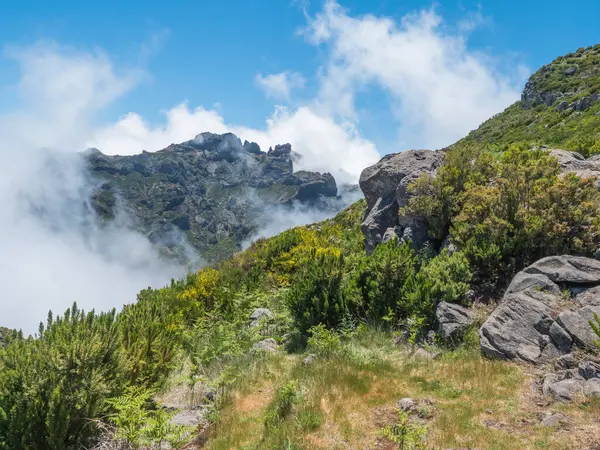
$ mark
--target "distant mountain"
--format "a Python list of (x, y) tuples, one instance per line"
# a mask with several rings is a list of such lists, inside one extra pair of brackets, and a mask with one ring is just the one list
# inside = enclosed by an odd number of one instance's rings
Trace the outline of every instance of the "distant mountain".
[(520, 100), (484, 123), (457, 144), (481, 143), (500, 147), (505, 144), (521, 142), (551, 146), (582, 153), (586, 156), (600, 152), (600, 43), (557, 58), (551, 63), (543, 66), (531, 76), (526, 85)]
[(103, 219), (110, 221), (123, 211), (133, 218), (133, 226), (146, 234), (150, 240), (171, 255), (184, 260), (188, 258), (185, 247), (188, 242), (207, 262), (215, 262), (228, 257), (241, 248), (241, 243), (251, 237), (272, 220), (274, 208), (283, 212), (299, 206), (333, 214), (345, 206), (339, 197), (335, 179), (331, 174), (302, 171), (294, 172), (294, 160), (300, 156), (292, 151), (290, 144), (278, 145), (264, 153), (256, 143), (243, 142), (232, 133), (223, 134), (201, 133), (192, 140), (171, 146), (153, 153), (145, 152), (131, 156), (108, 156), (95, 149), (86, 150), (85, 157), (90, 174), (97, 186), (91, 204)]

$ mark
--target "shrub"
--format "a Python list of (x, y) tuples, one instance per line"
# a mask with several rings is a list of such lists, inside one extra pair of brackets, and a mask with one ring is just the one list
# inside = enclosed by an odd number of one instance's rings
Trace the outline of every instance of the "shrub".
[(308, 330), (315, 325), (323, 324), (327, 328), (335, 328), (343, 317), (348, 313), (348, 309), (344, 289), (344, 259), (340, 252), (334, 249), (318, 248), (312, 251), (312, 264), (308, 265), (296, 278), (288, 293), (287, 302), (294, 324), (302, 336), (307, 336)]
[(15, 340), (2, 351), (2, 369), (0, 373), (0, 446), (9, 449), (58, 450), (83, 448), (91, 443), (98, 431), (90, 419), (98, 417), (107, 411), (104, 400), (119, 393), (123, 384), (123, 360), (119, 348), (119, 342), (114, 311), (97, 315), (93, 311), (86, 313), (75, 304), (63, 314), (54, 319), (50, 313), (45, 327), (40, 325), (39, 337)]
[(592, 180), (584, 180), (572, 174), (563, 176), (557, 160), (542, 150), (530, 150), (524, 145), (509, 146), (496, 160), (489, 153), (473, 147), (457, 147), (447, 153), (445, 165), (441, 167), (436, 178), (422, 177), (410, 188), (414, 195), (403, 212), (426, 217), (432, 237), (439, 241), (450, 233), (453, 241), (469, 260), (476, 284), (481, 287), (499, 287), (525, 266), (544, 256), (563, 253), (589, 254), (596, 248), (600, 214), (600, 196)]
[(268, 429), (274, 427), (284, 420), (291, 412), (293, 406), (300, 400), (300, 392), (296, 381), (292, 380), (287, 383), (280, 388), (267, 408), (265, 415), (265, 424)]
[(311, 328), (309, 332), (311, 336), (308, 339), (308, 350), (312, 353), (325, 358), (342, 354), (344, 350), (344, 347), (341, 339), (339, 335), (336, 331), (327, 329), (321, 324)]
[(409, 327), (413, 336), (431, 325), (436, 305), (442, 301), (462, 304), (466, 303), (466, 295), (470, 287), (469, 283), (472, 276), (467, 259), (461, 252), (455, 252), (450, 255), (445, 249), (441, 254), (431, 260), (420, 268), (416, 274), (408, 279), (404, 288), (404, 303), (407, 307), (407, 314), (401, 318), (409, 318)]
[(351, 286), (359, 299), (353, 303), (355, 315), (374, 321), (378, 321), (385, 317), (402, 317), (409, 313), (409, 307), (403, 301), (403, 291), (406, 281), (415, 274), (415, 254), (408, 244), (398, 245), (397, 240), (391, 240), (386, 243), (379, 245), (369, 257), (363, 259), (355, 270)]

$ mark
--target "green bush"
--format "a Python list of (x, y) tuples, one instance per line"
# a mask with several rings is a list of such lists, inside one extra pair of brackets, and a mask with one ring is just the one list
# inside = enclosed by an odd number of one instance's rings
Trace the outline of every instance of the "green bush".
[(0, 447), (8, 449), (58, 450), (83, 448), (91, 443), (97, 434), (95, 423), (89, 419), (98, 417), (108, 411), (104, 400), (119, 393), (123, 387), (124, 371), (123, 356), (120, 352), (115, 310), (97, 315), (93, 311), (86, 313), (75, 305), (54, 319), (50, 313), (45, 327), (40, 325), (40, 337), (16, 340), (2, 351), (0, 377)]
[(326, 358), (337, 355), (341, 355), (345, 349), (340, 336), (336, 331), (327, 329), (321, 324), (311, 328), (309, 332), (311, 336), (308, 339), (308, 351), (320, 357)]
[(335, 328), (343, 317), (349, 313), (344, 288), (344, 259), (340, 252), (327, 249), (318, 249), (313, 251), (311, 258), (312, 262), (295, 278), (293, 284), (288, 293), (287, 302), (294, 324), (302, 336), (307, 336), (309, 328), (322, 323), (326, 328)]
[(400, 317), (408, 315), (410, 307), (404, 303), (404, 286), (407, 280), (414, 275), (416, 261), (414, 253), (408, 244), (398, 245), (397, 240), (391, 240), (386, 243), (379, 245), (369, 257), (363, 259), (356, 269), (352, 278), (351, 288), (359, 299), (352, 303), (355, 315), (367, 319), (372, 322), (378, 322), (385, 317)]
[(564, 253), (589, 254), (595, 250), (600, 230), (600, 196), (592, 180), (584, 180), (572, 174), (562, 176), (558, 161), (543, 150), (532, 150), (524, 145), (512, 145), (496, 158), (488, 152), (472, 147), (458, 147), (448, 152), (445, 164), (439, 171), (436, 178), (420, 177), (411, 188), (414, 195), (403, 212), (426, 217), (432, 237), (438, 241), (448, 234), (469, 260), (476, 284), (481, 287), (494, 289), (502, 286), (519, 270), (544, 256)]

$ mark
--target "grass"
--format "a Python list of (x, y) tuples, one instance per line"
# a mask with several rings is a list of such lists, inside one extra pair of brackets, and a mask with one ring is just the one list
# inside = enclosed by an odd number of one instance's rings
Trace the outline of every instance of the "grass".
[[(310, 365), (302, 364), (303, 355), (278, 355), (265, 357), (237, 368), (242, 371), (228, 390), (219, 419), (205, 448), (212, 449), (343, 449), (402, 448), (384, 436), (398, 429), (397, 401), (405, 397), (428, 401), (432, 404), (419, 411), (415, 430), (424, 429), (426, 448), (537, 449), (587, 448), (599, 433), (595, 418), (600, 411), (600, 402), (540, 406), (530, 387), (532, 376), (516, 365), (482, 358), (476, 347), (444, 352), (441, 357), (433, 360), (412, 358), (408, 349), (393, 346), (390, 333), (367, 331), (352, 338), (346, 345), (347, 351), (328, 358), (319, 358)], [(564, 429), (541, 427), (539, 418), (544, 411), (560, 412), (569, 416), (571, 423)]]

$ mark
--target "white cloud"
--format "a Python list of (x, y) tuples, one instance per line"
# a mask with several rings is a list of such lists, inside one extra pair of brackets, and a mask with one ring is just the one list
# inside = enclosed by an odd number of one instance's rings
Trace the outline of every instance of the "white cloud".
[(306, 81), (299, 72), (295, 72), (286, 71), (281, 73), (264, 75), (262, 74), (257, 74), (255, 78), (257, 85), (264, 91), (268, 98), (272, 98), (276, 100), (280, 100), (289, 101), (291, 98), (291, 93), (293, 89), (301, 88), (305, 86)]
[(327, 1), (322, 11), (312, 18), (304, 32), (307, 40), (315, 45), (326, 45), (330, 55), (322, 77), (319, 103), (329, 114), (356, 121), (355, 94), (369, 84), (379, 86), (387, 92), (399, 127), (400, 140), (406, 145), (421, 147), (441, 147), (452, 143), (485, 120), (519, 98), (521, 79), (519, 70), (512, 76), (505, 75), (496, 68), (493, 59), (467, 48), (467, 32), (482, 22), (481, 15), (469, 16), (459, 24), (455, 32), (448, 31), (439, 15), (432, 9), (410, 14), (402, 18), (399, 23), (389, 18), (370, 15), (352, 17), (336, 1)]
[[(10, 49), (6, 54), (18, 62), (22, 75), (16, 89), (20, 102), (15, 111), (0, 116), (0, 250), (0, 283), (3, 287), (0, 315), (3, 326), (21, 328), (28, 333), (36, 331), (39, 320), (44, 320), (49, 309), (60, 314), (75, 301), (83, 308), (103, 310), (135, 301), (136, 292), (145, 287), (163, 285), (170, 277), (184, 274), (183, 269), (163, 262), (144, 236), (127, 229), (125, 217), (108, 226), (100, 226), (95, 222), (88, 206), (90, 187), (86, 182), (80, 160), (73, 151), (80, 150), (93, 127), (97, 113), (134, 86), (139, 78), (138, 71), (117, 74), (107, 57), (101, 53), (89, 54), (77, 52), (54, 44), (40, 44), (34, 46)], [(67, 152), (40, 150), (41, 147), (56, 147)]]

